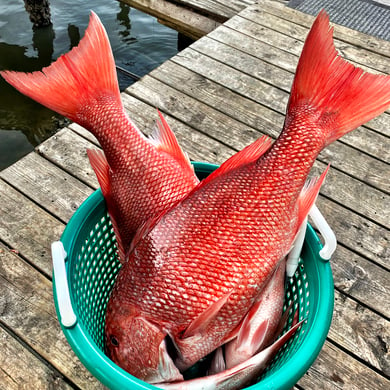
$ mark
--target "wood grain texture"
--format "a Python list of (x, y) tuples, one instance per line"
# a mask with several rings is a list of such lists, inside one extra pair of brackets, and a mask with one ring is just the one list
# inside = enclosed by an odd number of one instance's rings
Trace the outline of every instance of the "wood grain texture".
[(0, 373), (0, 388), (5, 390), (38, 389), (52, 389), (69, 390), (73, 388), (64, 381), (63, 377), (54, 370), (45, 364), (37, 357), (16, 340), (13, 336), (0, 327), (0, 364), (1, 368)]
[(330, 342), (326, 342), (318, 357), (310, 369), (301, 379), (297, 384), (305, 389), (328, 390), (344, 389), (353, 390), (387, 390), (390, 385), (390, 381), (365, 365), (359, 362)]
[(9, 252), (4, 246), (0, 245), (0, 321), (9, 328), (31, 348), (44, 359), (50, 362), (57, 370), (70, 379), (78, 386), (85, 388), (94, 388), (99, 389), (103, 388), (81, 364), (70, 348), (61, 330), (57, 317), (55, 313), (51, 281), (17, 256)]
[(61, 235), (65, 225), (47, 213), (41, 208), (0, 179), (0, 236), (2, 241), (28, 259), (39, 269), (48, 276), (51, 275), (51, 261), (50, 246), (52, 241), (58, 240)]
[(8, 168), (0, 172), (0, 177), (36, 203), (42, 206), (45, 210), (59, 218), (62, 222), (66, 223), (81, 204), (92, 192), (91, 188), (83, 184), (78, 180), (53, 164), (36, 153), (32, 152), (24, 158), (19, 161)]
[[(313, 18), (285, 6), (286, 1), (260, 0), (258, 5), (247, 7), (253, 0), (214, 1), (210, 0), (195, 1), (189, 0), (156, 1), (136, 0), (141, 6), (162, 16), (167, 12), (165, 23), (177, 23), (202, 35), (207, 31), (213, 31), (130, 87), (121, 95), (126, 112), (146, 136), (153, 130), (157, 117), (156, 107), (160, 109), (191, 159), (219, 164), (263, 134), (276, 138), (282, 129), (288, 96), (302, 45)], [(60, 328), (54, 308), (52, 292), (50, 243), (59, 238), (72, 213), (99, 184), (87, 158), (86, 148), (99, 148), (96, 138), (84, 128), (73, 123), (39, 146), (35, 151), (0, 173), (0, 388), (58, 388), (103, 389), (102, 385), (83, 367), (67, 343)], [(332, 166), (317, 202), (320, 209), (338, 237), (338, 247), (331, 261), (335, 287), (335, 306), (332, 325), (323, 349), (313, 365), (295, 386), (294, 390), (331, 389), (388, 389), (390, 372), (390, 280), (389, 276), (390, 240), (390, 185), (389, 181), (390, 143), (390, 113), (386, 112), (332, 145), (320, 154), (311, 174), (319, 175), (330, 161)], [(336, 47), (351, 61), (380, 72), (388, 72), (390, 44), (340, 26), (335, 26)], [(241, 9), (241, 13), (214, 30), (219, 23), (210, 16), (217, 12), (222, 21)]]
[(222, 21), (226, 20), (226, 17), (222, 17), (218, 21), (210, 17), (194, 11), (192, 9), (179, 6), (171, 2), (163, 0), (120, 0), (133, 7), (149, 14), (159, 19), (164, 24), (175, 29), (181, 33), (190, 37), (193, 39), (197, 39), (203, 36), (219, 26)]

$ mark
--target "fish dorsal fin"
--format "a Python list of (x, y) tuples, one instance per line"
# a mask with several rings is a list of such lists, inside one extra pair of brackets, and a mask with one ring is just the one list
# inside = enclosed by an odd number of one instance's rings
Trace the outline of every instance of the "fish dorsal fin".
[(149, 141), (155, 146), (158, 151), (161, 151), (166, 153), (173, 157), (185, 170), (190, 170), (193, 174), (193, 168), (187, 155), (183, 151), (178, 143), (177, 139), (167, 122), (159, 110), (157, 110), (160, 119), (156, 121), (156, 126), (155, 130), (151, 133), (149, 137)]
[(254, 162), (260, 158), (265, 152), (269, 150), (272, 144), (272, 139), (265, 135), (263, 135), (251, 144), (247, 146), (232, 156), (206, 178), (205, 178), (197, 188), (206, 184), (211, 181), (215, 178), (241, 166), (245, 165), (249, 163)]
[(211, 322), (211, 321), (215, 319), (221, 309), (225, 304), (229, 298), (232, 293), (233, 292), (229, 292), (216, 301), (211, 304), (208, 308), (192, 321), (185, 331), (182, 337), (183, 339), (195, 336), (199, 334), (202, 334)]
[(304, 186), (298, 198), (298, 218), (297, 233), (302, 224), (307, 216), (311, 208), (315, 202), (326, 175), (329, 169), (329, 164), (323, 173), (322, 173), (320, 177), (313, 178), (307, 181)]
[(110, 216), (111, 222), (116, 238), (119, 258), (122, 264), (124, 263), (125, 259), (125, 254), (123, 242), (115, 215), (116, 215), (111, 197), (110, 167), (104, 154), (102, 150), (96, 150), (88, 149), (87, 154), (91, 165), (95, 173), (99, 183), (101, 190), (106, 202), (108, 212)]

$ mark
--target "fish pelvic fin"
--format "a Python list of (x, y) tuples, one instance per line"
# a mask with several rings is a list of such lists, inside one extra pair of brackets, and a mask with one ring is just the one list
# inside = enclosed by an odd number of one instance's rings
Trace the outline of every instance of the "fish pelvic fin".
[(115, 216), (118, 214), (114, 206), (115, 202), (112, 201), (111, 196), (111, 188), (110, 171), (110, 167), (104, 154), (102, 150), (97, 150), (87, 149), (87, 154), (91, 165), (95, 173), (97, 178), (103, 195), (105, 199), (108, 211), (117, 242), (117, 246), (119, 258), (122, 264), (125, 262), (125, 253), (124, 246), (122, 240), (118, 223)]
[(290, 96), (286, 119), (288, 120), (289, 113), (294, 113), (294, 109), (302, 104), (312, 106), (319, 115), (320, 121), (319, 125), (325, 129), (325, 146), (385, 111), (390, 105), (390, 76), (368, 73), (346, 61), (336, 51), (333, 40), (333, 29), (329, 25), (329, 17), (323, 9), (317, 17), (306, 39), (298, 65)]
[(156, 121), (156, 127), (149, 137), (149, 141), (155, 146), (158, 151), (167, 153), (178, 162), (183, 171), (187, 171), (189, 175), (194, 176), (194, 169), (190, 162), (188, 155), (184, 153), (179, 144), (175, 135), (168, 124), (164, 117), (158, 109), (157, 111), (160, 119)]
[(86, 105), (103, 94), (122, 106), (117, 79), (115, 64), (107, 34), (97, 15), (91, 11), (89, 24), (78, 46), (59, 58), (49, 66), (39, 71), (28, 73), (9, 71), (0, 72), (4, 79), (22, 93), (51, 109), (82, 125), (77, 115), (80, 108)]

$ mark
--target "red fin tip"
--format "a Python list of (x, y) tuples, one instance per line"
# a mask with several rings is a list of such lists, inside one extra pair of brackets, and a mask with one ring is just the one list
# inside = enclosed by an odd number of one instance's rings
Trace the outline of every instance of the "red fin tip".
[(333, 29), (329, 25), (329, 18), (325, 11), (321, 11), (315, 20), (305, 42), (297, 68), (295, 78), (291, 91), (288, 112), (302, 103), (311, 106), (320, 114), (321, 121), (320, 125), (325, 127), (329, 133), (325, 135), (325, 144), (327, 145), (385, 111), (390, 105), (390, 76), (372, 74), (365, 72), (340, 57), (333, 43)]

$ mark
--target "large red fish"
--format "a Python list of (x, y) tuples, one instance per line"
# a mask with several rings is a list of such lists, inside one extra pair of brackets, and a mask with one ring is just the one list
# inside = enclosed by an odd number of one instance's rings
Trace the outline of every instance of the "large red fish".
[(141, 224), (150, 218), (168, 208), (179, 200), (193, 188), (198, 182), (190, 163), (180, 148), (174, 135), (161, 114), (157, 131), (148, 139), (140, 132), (124, 111), (118, 86), (115, 64), (107, 34), (98, 17), (93, 12), (85, 35), (77, 47), (40, 72), (26, 73), (5, 71), (0, 73), (8, 82), (21, 92), (42, 104), (76, 122), (93, 133), (101, 144), (104, 152), (89, 150), (88, 155), (102, 190), (116, 235), (120, 257), (123, 263), (134, 234)]
[(127, 263), (121, 268), (108, 305), (106, 320), (106, 350), (111, 359), (133, 375), (152, 383), (181, 380), (181, 372), (218, 347), (231, 339), (262, 292), (273, 271), (290, 250), (297, 232), (313, 204), (325, 177), (326, 171), (316, 180), (307, 181), (308, 174), (319, 152), (333, 141), (384, 111), (390, 106), (390, 76), (371, 75), (343, 60), (335, 51), (328, 16), (322, 11), (315, 21), (303, 49), (292, 88), (283, 130), (272, 146), (269, 138), (262, 138), (235, 155), (206, 179), (178, 204), (138, 234)]

